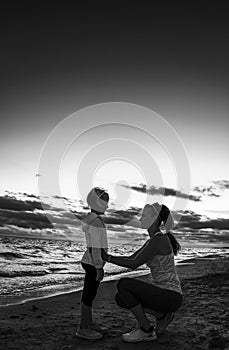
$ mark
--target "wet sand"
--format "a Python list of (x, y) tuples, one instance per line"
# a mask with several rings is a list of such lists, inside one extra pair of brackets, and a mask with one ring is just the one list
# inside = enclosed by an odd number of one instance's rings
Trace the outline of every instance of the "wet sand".
[[(204, 258), (191, 259), (184, 264), (178, 264), (177, 267), (181, 281), (184, 294), (184, 301), (182, 306), (176, 314), (174, 320), (168, 327), (164, 334), (155, 341), (148, 343), (129, 344), (121, 341), (120, 335), (136, 327), (136, 322), (131, 313), (118, 307), (115, 303), (114, 298), (117, 280), (102, 282), (94, 306), (94, 321), (100, 325), (107, 327), (102, 340), (94, 341), (83, 340), (76, 337), (75, 333), (79, 319), (79, 311), (81, 291), (38, 300), (29, 301), (23, 304), (0, 308), (0, 350), (16, 350), (20, 349), (27, 350), (60, 350), (64, 349), (81, 350), (88, 350), (92, 349), (107, 350), (127, 349), (144, 350), (152, 349), (159, 350), (169, 349), (174, 350), (229, 349), (229, 258), (209, 256)], [(144, 275), (136, 278), (147, 280), (150, 276)], [(149, 319), (154, 323), (154, 318), (149, 315)]]

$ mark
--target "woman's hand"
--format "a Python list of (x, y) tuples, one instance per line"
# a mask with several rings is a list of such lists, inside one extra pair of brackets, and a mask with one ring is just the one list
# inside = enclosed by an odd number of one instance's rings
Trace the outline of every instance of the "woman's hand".
[(108, 261), (108, 256), (109, 256), (106, 251), (102, 248), (101, 249), (101, 254), (102, 258), (104, 261)]

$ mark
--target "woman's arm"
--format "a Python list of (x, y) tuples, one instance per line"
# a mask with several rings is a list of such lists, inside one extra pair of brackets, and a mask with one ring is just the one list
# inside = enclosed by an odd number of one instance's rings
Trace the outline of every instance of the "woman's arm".
[(131, 255), (130, 254), (129, 258), (134, 258), (139, 252), (143, 250), (145, 246), (148, 242), (148, 240), (147, 240), (142, 247), (141, 247)]
[(116, 256), (108, 255), (106, 261), (107, 261), (116, 265), (132, 269), (135, 269), (140, 266), (147, 262), (148, 260), (152, 259), (155, 254), (156, 256), (157, 249), (154, 238), (151, 238), (139, 251), (137, 255), (133, 257), (128, 257)]

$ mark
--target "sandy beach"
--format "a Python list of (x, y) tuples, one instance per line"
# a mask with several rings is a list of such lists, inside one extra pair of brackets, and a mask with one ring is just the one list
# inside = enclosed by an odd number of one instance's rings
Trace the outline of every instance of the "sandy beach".
[[(152, 349), (159, 350), (166, 349), (181, 350), (220, 349), (229, 349), (229, 314), (228, 310), (229, 298), (229, 257), (208, 256), (204, 258), (191, 259), (182, 264), (178, 264), (177, 267), (181, 281), (184, 294), (184, 303), (175, 316), (173, 323), (169, 325), (165, 333), (155, 341), (149, 343), (127, 344), (120, 339), (121, 334), (126, 332), (137, 326), (133, 316), (127, 311), (119, 308), (114, 301), (114, 297), (117, 280), (103, 282), (100, 287), (94, 307), (94, 321), (100, 325), (107, 327), (102, 340), (94, 341), (81, 340), (76, 337), (75, 333), (79, 319), (79, 309), (81, 292), (68, 293), (44, 299), (29, 301), (23, 304), (4, 307), (0, 308), (0, 350), (18, 349), (29, 350), (53, 350), (70, 349), (75, 350), (104, 349), (137, 349), (147, 350)], [(150, 276), (144, 275), (137, 278), (147, 280)], [(148, 316), (153, 322), (153, 316)]]

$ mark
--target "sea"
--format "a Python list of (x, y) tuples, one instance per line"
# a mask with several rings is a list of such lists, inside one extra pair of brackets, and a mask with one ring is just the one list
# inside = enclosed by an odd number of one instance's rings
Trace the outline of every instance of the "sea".
[[(80, 242), (62, 241), (35, 239), (31, 239), (4, 237), (0, 237), (0, 307), (22, 303), (32, 299), (43, 298), (78, 290), (82, 288), (84, 277), (84, 271), (81, 265), (80, 261), (85, 249), (84, 243)], [(175, 263), (185, 263), (188, 259), (210, 255), (225, 256), (229, 254), (229, 246), (218, 245), (214, 243), (210, 244), (206, 244), (187, 242), (182, 245), (181, 253), (175, 259)], [(109, 249), (110, 253), (116, 255), (130, 255), (139, 248), (137, 244), (122, 244), (112, 245)], [(107, 263), (105, 266), (105, 280), (117, 278), (116, 276), (130, 274), (130, 270)], [(145, 274), (148, 270), (147, 266), (143, 265), (133, 272), (136, 274)]]

